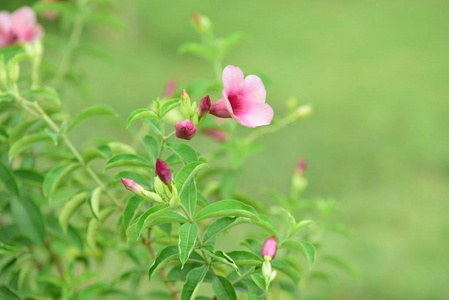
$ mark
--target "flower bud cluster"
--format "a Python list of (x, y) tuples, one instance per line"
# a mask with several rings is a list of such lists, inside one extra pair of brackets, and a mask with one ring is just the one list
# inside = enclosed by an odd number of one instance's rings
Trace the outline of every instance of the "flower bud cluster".
[(269, 286), (272, 281), (273, 281), (277, 274), (277, 272), (272, 270), (271, 264), (271, 260), (275, 257), (277, 250), (277, 243), (276, 238), (273, 236), (271, 237), (265, 241), (262, 247), (261, 253), (264, 260), (262, 267), (262, 273), (264, 277), (266, 284), (267, 288)]

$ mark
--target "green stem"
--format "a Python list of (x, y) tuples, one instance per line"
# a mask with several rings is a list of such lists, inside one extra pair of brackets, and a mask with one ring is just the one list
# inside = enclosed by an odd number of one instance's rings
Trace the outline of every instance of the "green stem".
[(240, 281), (245, 277), (250, 274), (254, 271), (254, 268), (250, 268), (249, 270), (244, 273), (239, 277), (237, 278), (233, 281), (232, 280), (232, 285), (234, 285)]

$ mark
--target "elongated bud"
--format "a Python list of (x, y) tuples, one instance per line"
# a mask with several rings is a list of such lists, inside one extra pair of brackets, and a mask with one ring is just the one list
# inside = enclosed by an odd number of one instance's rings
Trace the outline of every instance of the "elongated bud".
[(14, 62), (15, 63), (9, 63), (8, 66), (8, 72), (9, 78), (11, 82), (16, 83), (19, 78), (20, 74), (20, 68), (18, 63)]
[(160, 203), (165, 203), (161, 197), (157, 194), (156, 193), (144, 190), (141, 195), (153, 201)]
[(185, 89), (182, 91), (181, 98), (180, 96), (181, 100), (180, 111), (183, 117), (187, 119), (189, 119), (191, 116), (191, 102), (190, 98)]
[(164, 97), (167, 98), (171, 98), (173, 95), (176, 89), (177, 83), (176, 79), (170, 79), (167, 83), (165, 88)]
[(156, 162), (156, 173), (160, 180), (167, 185), (170, 185), (172, 180), (172, 175), (168, 166), (164, 161), (159, 158), (158, 158)]
[(157, 194), (160, 195), (165, 195), (165, 188), (164, 190), (165, 185), (157, 175), (154, 179), (154, 188)]
[(203, 129), (202, 132), (203, 133), (208, 136), (220, 142), (224, 142), (228, 139), (227, 138), (226, 132), (220, 129), (212, 128), (205, 128), (207, 129)]
[(211, 101), (209, 95), (207, 95), (201, 99), (200, 104), (198, 108), (199, 117), (201, 117), (208, 113), (210, 109), (211, 105)]
[(210, 33), (211, 31), (212, 25), (210, 19), (207, 17), (198, 13), (199, 12), (195, 12), (192, 16), (192, 19), (194, 27), (196, 28), (199, 33), (203, 34)]
[(176, 129), (176, 136), (179, 138), (188, 140), (192, 139), (195, 135), (197, 128), (189, 119), (186, 119), (186, 120), (179, 122), (178, 121), (175, 125)]
[(189, 101), (190, 103), (190, 98), (188, 94), (184, 88), (181, 94), (181, 101)]
[(142, 195), (144, 188), (134, 181), (130, 179), (125, 178), (121, 178), (121, 180), (126, 189), (127, 189), (132, 192), (139, 195)]
[(298, 163), (297, 166), (296, 170), (297, 174), (302, 175), (302, 177), (305, 173), (307, 166), (307, 162), (305, 158), (301, 158)]
[(272, 236), (264, 242), (261, 252), (262, 256), (265, 261), (270, 261), (275, 257), (277, 250), (277, 242), (275, 237), (273, 236)]

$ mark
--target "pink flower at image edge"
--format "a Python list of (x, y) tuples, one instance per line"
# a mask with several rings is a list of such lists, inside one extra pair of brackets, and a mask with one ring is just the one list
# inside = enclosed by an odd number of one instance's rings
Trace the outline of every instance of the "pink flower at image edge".
[(1, 48), (20, 42), (28, 42), (30, 43), (43, 36), (43, 30), (42, 26), (36, 23), (36, 16), (34, 12), (30, 7), (25, 6), (18, 9), (11, 14), (6, 11), (0, 11), (0, 48)]
[(225, 118), (231, 117), (239, 123), (244, 126), (253, 128), (259, 126), (267, 125), (271, 123), (274, 114), (271, 106), (265, 103), (266, 97), (266, 91), (262, 81), (257, 75), (248, 75), (245, 79), (243, 73), (240, 68), (230, 65), (223, 70), (222, 80), (224, 88), (222, 92), (223, 98), (216, 101), (211, 105), (210, 113), (218, 117)]

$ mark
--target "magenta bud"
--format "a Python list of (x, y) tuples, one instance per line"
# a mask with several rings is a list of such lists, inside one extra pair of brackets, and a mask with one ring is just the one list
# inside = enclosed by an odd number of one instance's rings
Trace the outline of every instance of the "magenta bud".
[(159, 158), (158, 158), (156, 162), (156, 174), (160, 179), (161, 181), (167, 185), (171, 184), (172, 179), (172, 175), (168, 166), (164, 161)]
[(192, 139), (195, 135), (197, 128), (190, 120), (191, 119), (186, 119), (186, 120), (179, 122), (178, 121), (175, 125), (176, 129), (176, 136), (179, 138), (188, 140)]
[(200, 117), (208, 113), (210, 109), (211, 105), (211, 101), (209, 95), (207, 95), (201, 99), (200, 104), (198, 108), (199, 115)]
[(164, 94), (165, 98), (171, 98), (173, 95), (176, 89), (177, 83), (176, 79), (170, 79), (167, 83), (165, 87), (165, 91)]
[(271, 237), (265, 241), (262, 247), (261, 253), (264, 260), (270, 260), (274, 258), (276, 254), (277, 250), (277, 242), (274, 236)]
[(207, 129), (203, 129), (202, 132), (203, 133), (220, 142), (224, 142), (227, 140), (227, 136), (225, 132), (224, 131), (220, 129), (210, 128), (205, 128)]
[(126, 189), (127, 189), (136, 194), (141, 195), (144, 190), (144, 188), (134, 181), (130, 179), (125, 178), (121, 178), (121, 180)]
[(301, 158), (298, 163), (297, 165), (296, 172), (300, 175), (304, 175), (307, 167), (307, 162), (305, 158)]

